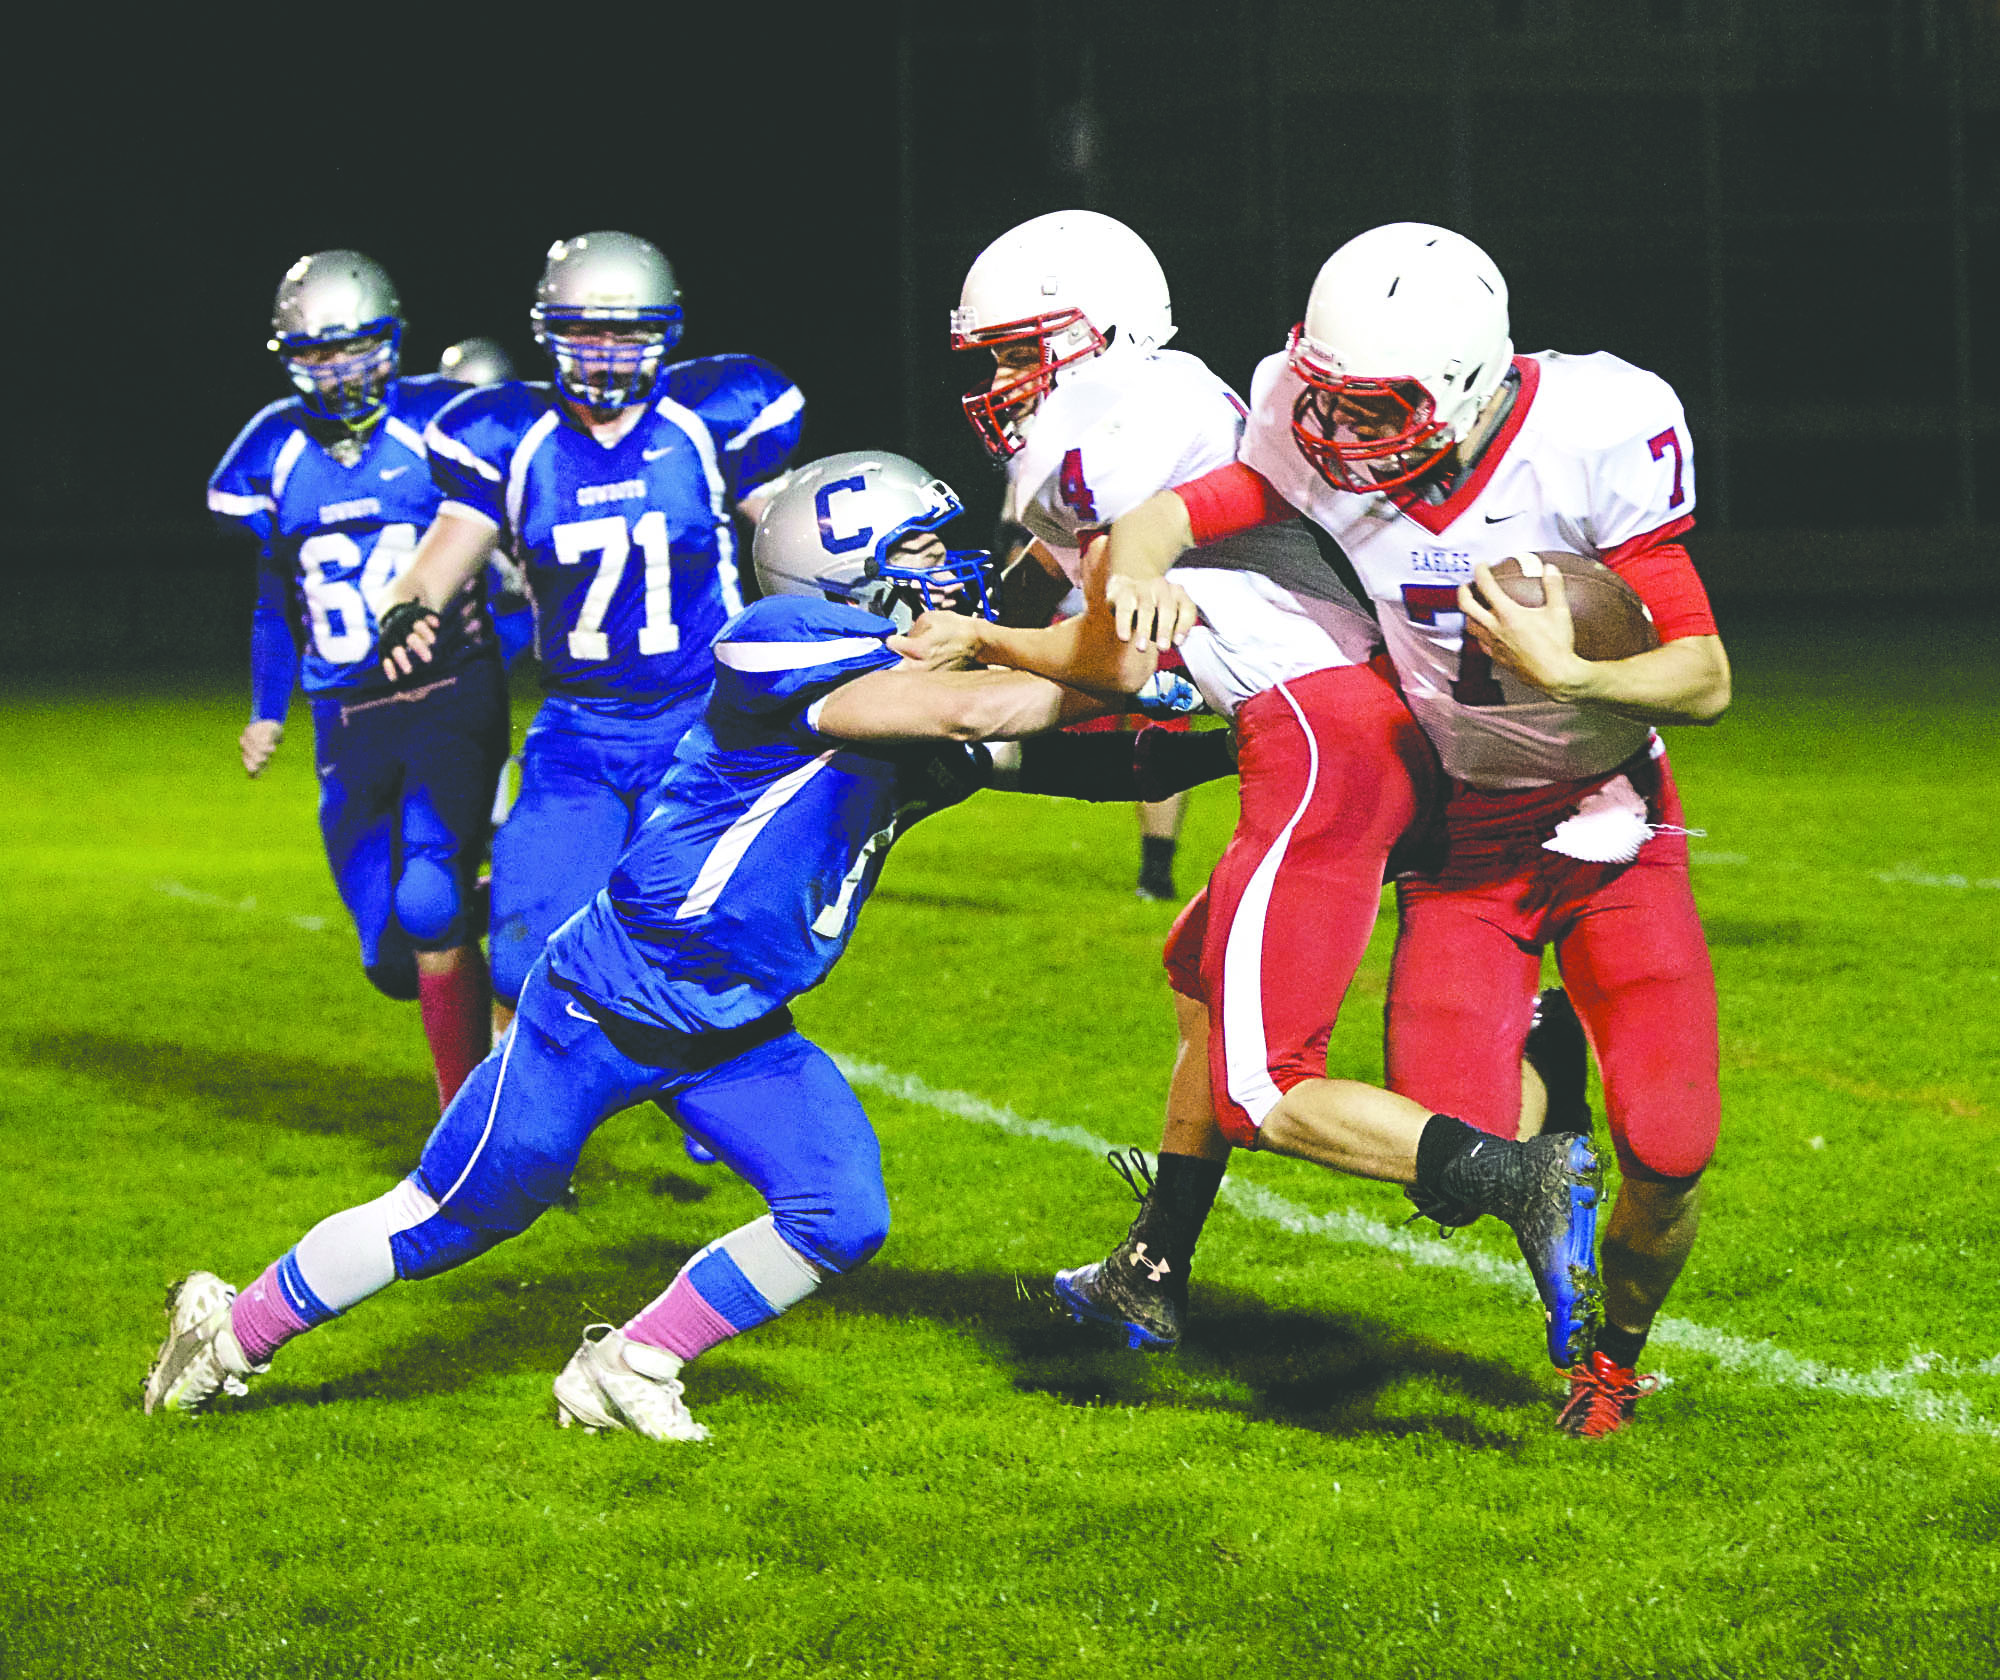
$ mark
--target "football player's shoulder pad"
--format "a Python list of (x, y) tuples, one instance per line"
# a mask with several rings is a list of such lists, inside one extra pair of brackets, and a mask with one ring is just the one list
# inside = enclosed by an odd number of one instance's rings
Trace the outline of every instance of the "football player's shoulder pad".
[(892, 668), (901, 658), (885, 645), (897, 627), (890, 621), (847, 604), (795, 596), (765, 597), (745, 608), (723, 627), (713, 644), (718, 698), (751, 714), (777, 709), (804, 695), (876, 669)]
[(1532, 414), (1538, 430), (1581, 452), (1602, 452), (1634, 438), (1649, 436), (1682, 421), (1682, 407), (1672, 387), (1660, 376), (1604, 351), (1581, 354), (1545, 351), (1530, 358), (1542, 367)]

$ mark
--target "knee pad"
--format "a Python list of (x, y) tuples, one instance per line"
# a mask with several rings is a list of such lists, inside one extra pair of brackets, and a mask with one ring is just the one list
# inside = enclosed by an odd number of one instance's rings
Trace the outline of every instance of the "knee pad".
[(428, 944), (445, 939), (461, 915), (463, 904), (459, 878), (461, 859), (459, 840), (441, 820), (427, 794), (420, 789), (404, 803), (402, 814), (402, 868), (394, 889), (396, 919), (416, 942)]
[(851, 1271), (866, 1263), (885, 1244), (891, 1223), (886, 1191), (879, 1177), (865, 1179), (857, 1175), (833, 1188), (832, 1194), (805, 1204), (785, 1205), (773, 1202), (771, 1218), (776, 1231), (790, 1247), (835, 1274)]
[(435, 1276), (463, 1264), (503, 1242), (516, 1232), (479, 1228), (463, 1224), (438, 1212), (418, 1224), (390, 1235), (390, 1245), (397, 1277), (406, 1281)]

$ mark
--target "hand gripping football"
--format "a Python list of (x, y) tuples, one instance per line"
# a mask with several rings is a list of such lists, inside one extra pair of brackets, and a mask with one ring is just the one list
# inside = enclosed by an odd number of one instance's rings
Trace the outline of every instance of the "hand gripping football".
[(1564, 593), (1575, 627), (1575, 650), (1579, 657), (1594, 661), (1621, 659), (1659, 647), (1659, 638), (1650, 614), (1637, 592), (1613, 571), (1594, 560), (1566, 552), (1548, 551), (1507, 556), (1492, 568), (1494, 578), (1511, 599), (1523, 606), (1540, 607), (1546, 598), (1542, 578), (1546, 569), (1560, 570), (1564, 578)]

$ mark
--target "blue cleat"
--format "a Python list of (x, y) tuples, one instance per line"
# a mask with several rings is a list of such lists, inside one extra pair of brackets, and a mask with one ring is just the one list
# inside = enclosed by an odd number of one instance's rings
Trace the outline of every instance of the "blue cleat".
[(692, 1134), (683, 1133), (684, 1152), (691, 1163), (698, 1165), (714, 1164), (720, 1159), (717, 1155), (696, 1139)]
[[(1109, 1259), (1056, 1273), (1053, 1280), (1056, 1296), (1078, 1324), (1095, 1324), (1112, 1330), (1126, 1348), (1145, 1351), (1170, 1351), (1180, 1340), (1180, 1309), (1173, 1292), (1160, 1286), (1160, 1279), (1145, 1285), (1145, 1243), (1138, 1243), (1136, 1256), (1127, 1256), (1132, 1245), (1129, 1239)], [(1130, 1262), (1121, 1266), (1121, 1257)]]
[(1548, 1351), (1554, 1365), (1565, 1369), (1588, 1354), (1602, 1316), (1602, 1295), (1596, 1272), (1595, 1231), (1603, 1177), (1589, 1139), (1566, 1131), (1517, 1142), (1496, 1138), (1482, 1139), (1445, 1170), (1445, 1188), (1454, 1200), (1479, 1213), (1491, 1213), (1510, 1226), (1532, 1274), (1545, 1311)]

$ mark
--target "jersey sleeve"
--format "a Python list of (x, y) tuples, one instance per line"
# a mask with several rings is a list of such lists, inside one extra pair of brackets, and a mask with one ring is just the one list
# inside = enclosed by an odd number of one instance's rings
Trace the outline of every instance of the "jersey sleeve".
[(517, 440), (507, 422), (506, 406), (519, 387), (507, 384), (470, 389), (444, 405), (423, 433), (433, 482), (447, 505), (470, 511), (496, 528), (506, 526), (505, 469)]
[(1203, 546), (1255, 528), (1296, 518), (1296, 511), (1261, 473), (1238, 460), (1173, 489), (1186, 508), (1195, 545)]
[(276, 532), (276, 502), (272, 479), (275, 458), (292, 426), (280, 411), (287, 405), (283, 400), (263, 410), (237, 435), (207, 483), (207, 504), (212, 514), (228, 528), (246, 530), (267, 546)]
[(781, 471), (799, 446), (805, 403), (799, 387), (777, 368), (755, 356), (729, 353), (674, 365), (665, 376), (666, 395), (701, 415), (716, 440), (721, 466), (732, 502)]
[(1614, 439), (1590, 464), (1592, 532), (1600, 552), (1615, 551), (1675, 523), (1690, 521), (1695, 511), (1695, 481), (1690, 441), (1684, 413), (1670, 386), (1655, 376), (1632, 369), (1627, 388), (1607, 397), (1605, 409), (1619, 414)]
[(301, 657), (289, 610), (288, 580), (268, 560), (259, 567), (251, 634), (252, 719), (283, 723), (288, 715), (291, 696), (299, 677)]

